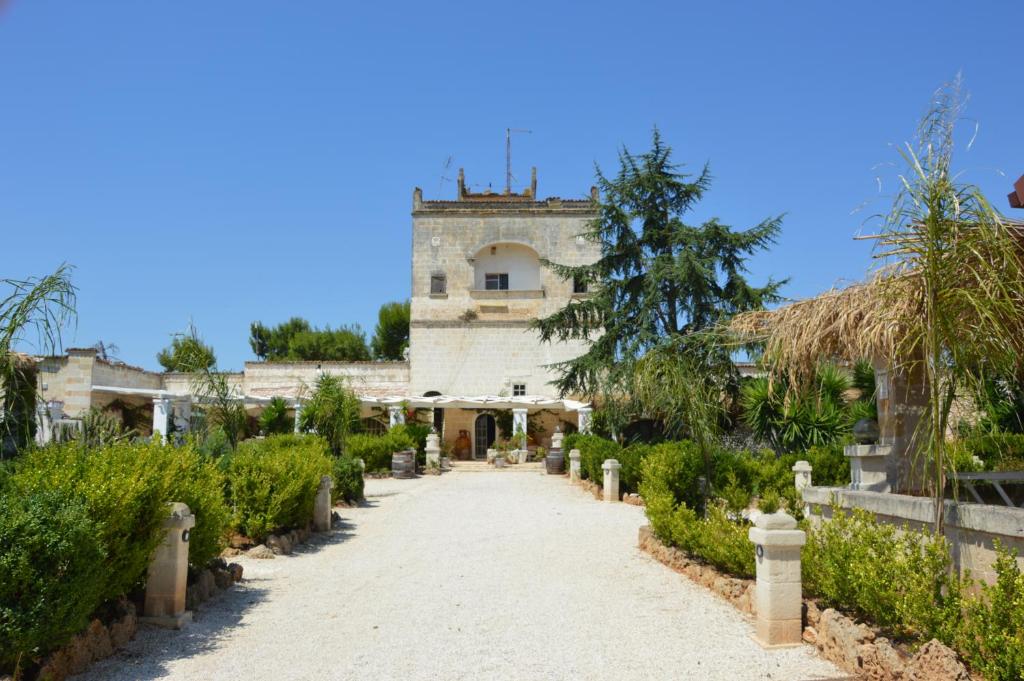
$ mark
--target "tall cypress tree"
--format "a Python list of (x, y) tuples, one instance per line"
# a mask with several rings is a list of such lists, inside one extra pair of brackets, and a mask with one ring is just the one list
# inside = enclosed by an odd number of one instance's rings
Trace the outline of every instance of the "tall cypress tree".
[[(619, 155), (619, 173), (612, 179), (597, 168), (597, 182), (601, 192), (598, 215), (584, 237), (600, 245), (601, 257), (592, 265), (570, 266), (545, 261), (546, 265), (566, 280), (585, 281), (591, 295), (573, 300), (553, 315), (533, 322), (543, 341), (581, 339), (589, 341), (589, 350), (581, 356), (555, 365), (560, 377), (553, 383), (561, 394), (598, 395), (632, 373), (633, 363), (654, 348), (671, 347), (675, 352), (699, 345), (692, 341), (730, 314), (759, 308), (779, 300), (778, 289), (787, 282), (770, 279), (763, 287), (752, 286), (746, 278), (745, 258), (772, 245), (780, 231), (781, 216), (770, 218), (747, 230), (737, 231), (714, 218), (694, 226), (683, 221), (711, 186), (711, 176), (707, 164), (696, 177), (681, 172), (681, 166), (672, 162), (672, 151), (653, 130), (651, 151), (636, 156), (623, 147)], [(728, 353), (721, 349), (716, 359), (728, 361)], [(703, 353), (708, 344), (700, 343)]]

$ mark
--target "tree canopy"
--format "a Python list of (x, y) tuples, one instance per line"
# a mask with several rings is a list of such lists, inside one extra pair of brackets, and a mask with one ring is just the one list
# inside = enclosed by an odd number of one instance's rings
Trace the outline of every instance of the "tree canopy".
[[(544, 262), (563, 279), (584, 281), (592, 293), (533, 323), (543, 341), (587, 340), (590, 348), (579, 357), (554, 365), (560, 375), (554, 384), (562, 394), (596, 395), (630, 376), (635, 362), (652, 349), (668, 344), (675, 351), (685, 351), (690, 337), (716, 326), (722, 319), (737, 312), (756, 309), (779, 300), (778, 290), (786, 282), (771, 279), (761, 287), (747, 282), (746, 258), (771, 246), (780, 231), (781, 216), (768, 218), (748, 230), (736, 230), (712, 218), (694, 226), (684, 221), (710, 187), (712, 178), (707, 165), (695, 176), (681, 172), (682, 166), (673, 162), (672, 151), (655, 128), (650, 151), (638, 155), (621, 149), (617, 176), (609, 177), (597, 168), (597, 181), (602, 197), (597, 204), (598, 214), (583, 237), (600, 245), (600, 258), (591, 265), (572, 266)], [(728, 360), (728, 351), (722, 350), (714, 356)], [(709, 358), (704, 342), (700, 354)]]
[(216, 365), (216, 357), (212, 347), (204, 343), (193, 333), (176, 335), (169, 346), (161, 350), (157, 355), (157, 359), (165, 371), (186, 372), (191, 372), (209, 369)]
[(402, 302), (389, 302), (381, 306), (378, 315), (378, 320), (371, 343), (371, 347), (374, 359), (383, 360), (404, 360), (404, 353), (409, 344), (410, 326), (410, 302), (407, 300)]
[(322, 329), (315, 328), (304, 318), (294, 317), (283, 323), (269, 327), (258, 321), (250, 325), (250, 346), (258, 359), (270, 361), (363, 361), (371, 359), (363, 330), (357, 325), (344, 325), (332, 330), (328, 325)]

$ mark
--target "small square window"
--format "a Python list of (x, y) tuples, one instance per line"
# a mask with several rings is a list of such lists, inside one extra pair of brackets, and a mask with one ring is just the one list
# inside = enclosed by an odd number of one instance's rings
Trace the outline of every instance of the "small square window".
[(586, 280), (580, 277), (573, 277), (573, 293), (580, 294), (587, 293), (587, 284)]
[(487, 273), (485, 276), (485, 290), (508, 290), (509, 286), (508, 273)]
[(512, 385), (512, 393), (513, 397), (521, 397), (526, 396), (526, 384), (517, 383)]
[(446, 294), (446, 275), (442, 274), (435, 274), (431, 275), (430, 286), (430, 294)]

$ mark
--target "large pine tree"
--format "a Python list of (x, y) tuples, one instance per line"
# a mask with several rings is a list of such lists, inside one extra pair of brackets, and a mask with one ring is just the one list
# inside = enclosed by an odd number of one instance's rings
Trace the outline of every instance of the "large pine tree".
[(560, 377), (553, 383), (561, 394), (598, 395), (632, 372), (633, 363), (652, 349), (670, 346), (676, 351), (685, 348), (698, 332), (707, 331), (730, 314), (760, 308), (779, 299), (778, 290), (785, 282), (770, 279), (763, 287), (752, 286), (746, 278), (745, 258), (772, 245), (780, 230), (781, 216), (770, 218), (747, 230), (737, 231), (713, 218), (695, 226), (683, 221), (710, 187), (711, 177), (707, 164), (696, 177), (682, 173), (680, 166), (672, 162), (672, 152), (655, 128), (650, 151), (636, 156), (623, 147), (619, 155), (620, 170), (613, 179), (596, 170), (600, 192), (599, 214), (584, 237), (601, 245), (601, 257), (592, 265), (568, 266), (550, 262), (544, 263), (565, 279), (585, 282), (592, 293), (533, 323), (543, 341), (585, 339), (590, 343), (586, 354), (555, 365)]

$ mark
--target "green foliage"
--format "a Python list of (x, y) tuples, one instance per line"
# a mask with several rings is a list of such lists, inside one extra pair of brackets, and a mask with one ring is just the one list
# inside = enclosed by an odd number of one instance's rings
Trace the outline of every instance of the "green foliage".
[(233, 521), (232, 512), (225, 497), (226, 476), (217, 460), (202, 453), (193, 443), (164, 451), (167, 460), (161, 465), (163, 473), (169, 482), (165, 500), (185, 503), (196, 517), (196, 523), (190, 533), (189, 564), (195, 568), (204, 568), (219, 555), (226, 545)]
[(682, 505), (690, 509), (698, 508), (702, 504), (703, 497), (698, 481), (699, 477), (704, 474), (704, 461), (698, 447), (692, 443), (683, 441), (656, 445), (643, 462), (641, 469), (641, 480), (639, 484), (639, 492), (646, 505), (646, 512), (656, 536), (664, 542), (672, 543), (673, 516), (677, 508)]
[(30, 451), (21, 459), (10, 482), (14, 494), (27, 495), (52, 492), (80, 500), (97, 526), (97, 533), (106, 554), (104, 576), (101, 594), (103, 600), (113, 599), (128, 592), (143, 579), (153, 551), (161, 539), (161, 525), (167, 513), (166, 503), (170, 501), (171, 477), (166, 472), (177, 452), (175, 448), (157, 443), (119, 443), (97, 448), (86, 448), (74, 442)]
[(723, 506), (709, 503), (706, 516), (701, 518), (685, 504), (679, 504), (674, 510), (669, 521), (669, 530), (672, 544), (685, 551), (728, 573), (749, 578), (754, 576), (755, 566), (755, 553), (753, 544), (748, 539), (749, 523), (732, 521)]
[(844, 371), (831, 364), (823, 364), (818, 368), (812, 385), (805, 388), (786, 387), (776, 378), (760, 377), (747, 380), (740, 390), (740, 402), (743, 412), (742, 418), (756, 436), (780, 452), (802, 451), (814, 446), (826, 446), (840, 441), (849, 434), (853, 425), (859, 418), (876, 416), (874, 401), (873, 378), (869, 383), (863, 366), (854, 372), (862, 397), (851, 402), (845, 401), (844, 394), (855, 384)]
[(810, 531), (803, 553), (803, 576), (806, 591), (818, 596), (828, 605), (850, 610), (900, 634), (916, 634), (926, 639), (934, 637), (951, 644), (955, 625), (960, 616), (961, 585), (952, 568), (948, 544), (944, 537), (876, 522), (870, 513), (857, 508), (849, 515), (834, 507), (831, 520)]
[(257, 358), (272, 361), (363, 361), (371, 359), (363, 330), (357, 325), (318, 329), (311, 326), (308, 321), (294, 316), (288, 321), (273, 327), (264, 326), (261, 322), (253, 322), (250, 327), (250, 345)]
[[(11, 351), (23, 341), (31, 342), (40, 354), (51, 354), (60, 347), (61, 331), (76, 315), (76, 289), (70, 281), (70, 265), (62, 264), (55, 272), (42, 278), (14, 279), (0, 279), (0, 288), (5, 289), (0, 295), (0, 458), (31, 445), (35, 431), (35, 374), (19, 355)], [(36, 338), (29, 340), (25, 335), (32, 329)]]
[(327, 443), (323, 438), (306, 435), (277, 435), (260, 440), (250, 440), (242, 443), (230, 457), (227, 466), (229, 500), (235, 511), (235, 523), (238, 531), (259, 542), (275, 530), (304, 526), (311, 520), (316, 493), (322, 476), (330, 474), (333, 466)]
[(420, 423), (406, 421), (406, 423), (394, 425), (389, 431), (395, 439), (404, 440), (408, 440), (412, 442), (412, 446), (416, 451), (416, 459), (418, 465), (425, 465), (425, 457), (426, 437), (432, 432), (432, 426)]
[(416, 448), (417, 444), (406, 432), (393, 428), (382, 435), (355, 434), (349, 437), (346, 447), (346, 456), (363, 459), (368, 473), (379, 473), (391, 470), (391, 455), (396, 452)]
[(957, 444), (971, 456), (976, 456), (982, 460), (985, 470), (1024, 470), (1019, 464), (1024, 458), (1024, 434), (998, 431), (989, 433), (971, 435), (960, 440)]
[(967, 598), (964, 608), (963, 625), (957, 636), (957, 647), (974, 671), (981, 673), (988, 681), (1020, 681), (1024, 676), (1024, 579), (1015, 556), (1001, 547), (997, 542), (997, 558), (994, 567), (997, 577), (995, 584), (982, 586), (980, 592)]
[(378, 313), (378, 320), (371, 343), (371, 348), (374, 359), (381, 360), (404, 360), (404, 352), (408, 346), (410, 330), (410, 301), (401, 302), (390, 302), (382, 305)]
[(80, 498), (59, 490), (47, 490), (24, 495), (0, 494), (0, 602), (0, 672), (15, 672), (18, 666), (62, 644), (87, 624), (90, 615), (101, 603), (107, 578), (105, 547), (99, 536), (101, 528), (93, 521), (88, 507)]
[(592, 434), (576, 434), (568, 438), (571, 448), (566, 445), (567, 439), (563, 439), (563, 449), (570, 448), (579, 449), (581, 454), (580, 460), (581, 478), (591, 480), (598, 484), (603, 484), (603, 476), (602, 465), (605, 459), (618, 459), (623, 448), (617, 443)]
[(318, 377), (311, 397), (303, 406), (300, 419), (300, 429), (307, 432), (314, 431), (328, 442), (334, 455), (338, 456), (346, 451), (346, 441), (350, 434), (358, 431), (360, 424), (360, 401), (353, 391), (347, 387), (344, 378), (324, 373)]
[(55, 433), (56, 440), (77, 440), (86, 447), (100, 447), (110, 444), (127, 441), (136, 437), (137, 433), (124, 427), (120, 419), (116, 416), (99, 408), (92, 407), (81, 418), (81, 429), (75, 428), (69, 428), (64, 431)]
[(351, 456), (334, 457), (332, 476), (335, 483), (331, 493), (334, 501), (340, 500), (350, 503), (356, 503), (364, 499), (364, 483), (363, 472), (358, 460)]
[(274, 396), (264, 409), (259, 418), (259, 426), (261, 431), (266, 435), (277, 434), (285, 434), (293, 431), (294, 425), (294, 420), (289, 416), (288, 412), (289, 408), (287, 402), (282, 397)]
[(562, 279), (584, 281), (593, 293), (573, 301), (550, 316), (533, 322), (543, 341), (582, 340), (590, 344), (586, 353), (556, 365), (559, 376), (555, 383), (561, 394), (615, 394), (608, 386), (618, 386), (631, 375), (633, 362), (668, 338), (683, 338), (716, 325), (724, 316), (740, 311), (758, 309), (779, 299), (778, 290), (782, 283), (770, 280), (762, 287), (751, 286), (746, 279), (745, 258), (772, 245), (780, 229), (780, 218), (771, 218), (750, 229), (738, 232), (714, 219), (695, 226), (683, 222), (711, 186), (711, 175), (706, 165), (696, 177), (684, 174), (672, 159), (672, 152), (654, 129), (651, 150), (638, 156), (622, 149), (618, 174), (611, 179), (598, 170), (596, 179), (603, 197), (596, 206), (599, 214), (583, 237), (601, 246), (601, 256), (594, 264), (571, 266), (545, 262)]
[(161, 350), (157, 355), (157, 360), (166, 371), (173, 372), (184, 372), (188, 373), (213, 368), (216, 363), (216, 357), (212, 347), (204, 343), (196, 335), (180, 334), (173, 337), (170, 346)]

